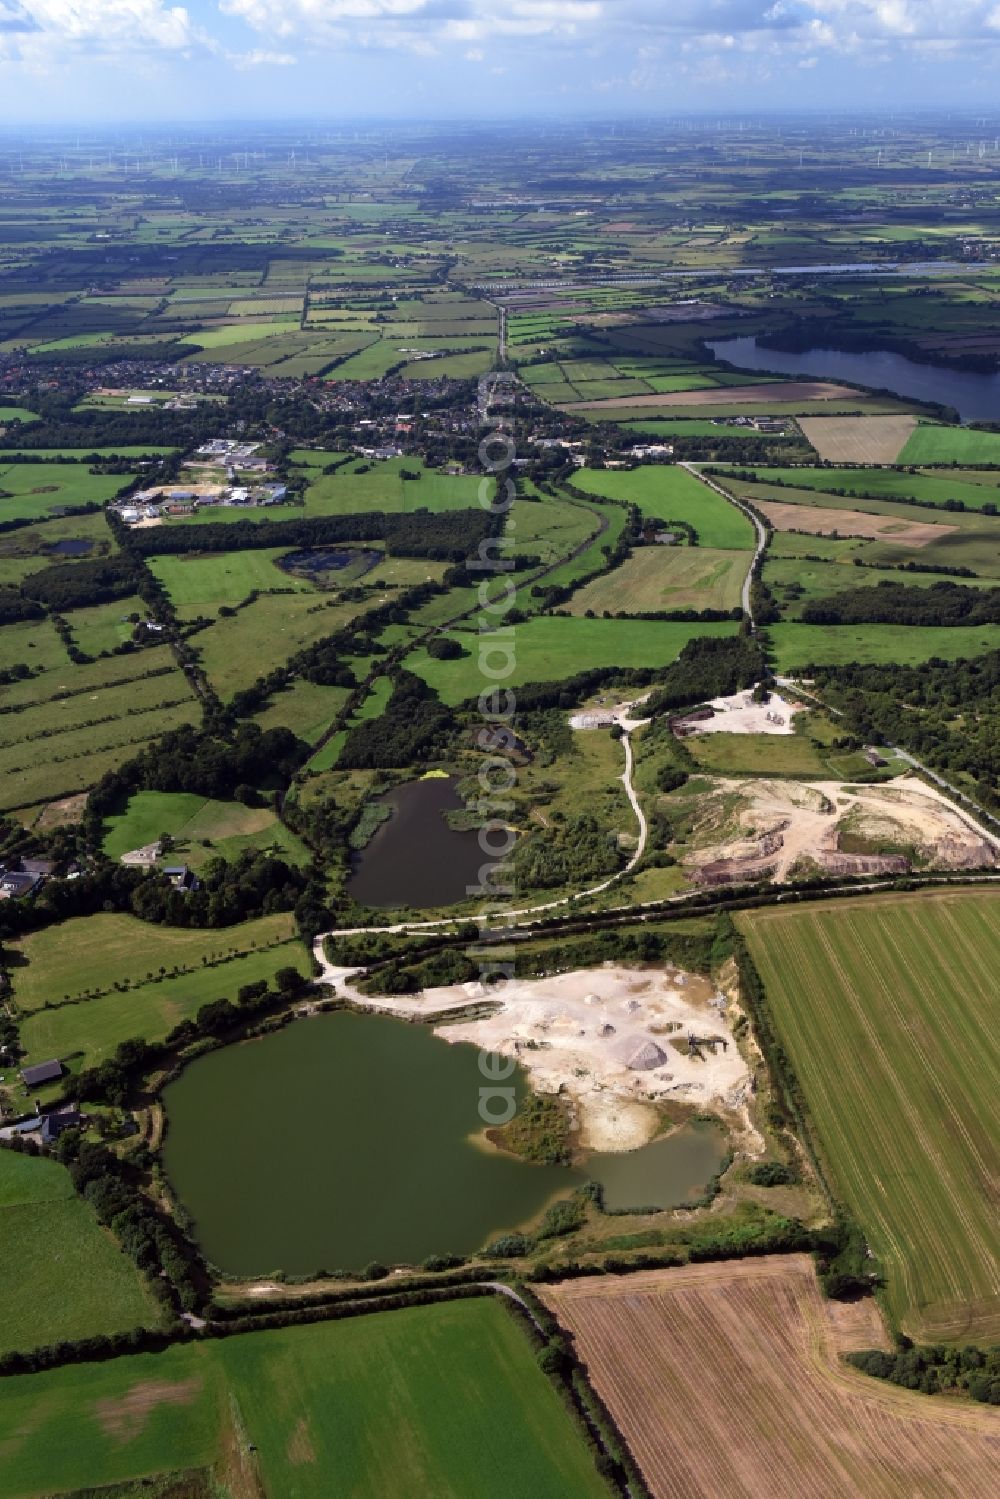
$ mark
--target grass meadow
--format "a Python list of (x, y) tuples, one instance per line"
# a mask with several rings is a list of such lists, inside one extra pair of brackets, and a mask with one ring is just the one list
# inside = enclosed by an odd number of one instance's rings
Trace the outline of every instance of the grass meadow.
[(43, 519), (58, 507), (74, 507), (92, 503), (103, 503), (113, 498), (135, 475), (92, 475), (84, 463), (39, 463), (21, 464), (10, 462), (8, 454), (2, 453), (0, 457), (0, 521)]
[[(349, 464), (334, 474), (317, 478), (305, 491), (306, 514), (335, 515), (382, 511), (389, 513), (407, 513), (423, 508), (436, 512), (477, 507), (482, 474), (452, 475), (424, 467), (419, 458), (374, 461), (366, 472), (358, 472), (364, 464)], [(403, 479), (402, 470), (420, 473), (420, 479)]]
[(921, 423), (911, 435), (899, 456), (899, 463), (929, 465), (956, 463), (969, 465), (1000, 462), (1000, 433), (976, 430), (965, 427), (943, 426)]
[(589, 609), (600, 616), (604, 610), (633, 614), (662, 610), (691, 609), (699, 610), (739, 608), (743, 583), (750, 559), (745, 551), (723, 551), (702, 547), (671, 547), (655, 545), (638, 548), (618, 567), (584, 585), (566, 605), (573, 615), (584, 615)]
[[(980, 511), (985, 504), (1000, 502), (999, 475), (982, 475), (986, 483), (975, 483), (945, 474), (915, 474), (892, 468), (763, 468), (755, 471), (764, 482), (778, 478), (792, 488), (836, 494), (839, 499), (845, 496), (869, 496), (881, 499), (918, 500), (928, 505), (944, 507), (949, 500), (959, 501), (971, 510)], [(995, 437), (1000, 445), (1000, 434), (988, 434)], [(935, 519), (925, 513), (924, 519)]]
[(144, 791), (132, 796), (125, 811), (107, 819), (104, 851), (110, 859), (119, 859), (126, 852), (156, 842), (163, 833), (169, 833), (175, 846), (165, 858), (166, 863), (184, 862), (195, 869), (216, 855), (232, 859), (245, 849), (274, 850), (280, 857), (303, 863), (309, 856), (303, 844), (280, 822), (270, 807), (247, 807), (240, 803), (208, 799), (197, 794)]
[(791, 622), (768, 626), (766, 631), (775, 667), (780, 674), (792, 673), (810, 665), (836, 665), (848, 663), (918, 665), (934, 657), (946, 660), (975, 658), (1000, 647), (1000, 626), (913, 626), (881, 624), (828, 626), (810, 625)]
[(10, 966), (15, 999), (23, 1012), (35, 1012), (52, 1003), (112, 988), (115, 982), (125, 980), (138, 985), (154, 977), (160, 969), (182, 968), (200, 973), (204, 961), (220, 962), (291, 939), (295, 933), (292, 914), (280, 913), (222, 929), (188, 929), (153, 926), (127, 914), (99, 913), (88, 917), (75, 918), (31, 933), (10, 946), (17, 956)]
[(994, 1185), (1000, 1168), (994, 1115), (1000, 1054), (1000, 994), (995, 979), (1000, 956), (1000, 895), (971, 891), (863, 898), (795, 910), (758, 911), (738, 918), (766, 988), (768, 1010), (799, 1081), (834, 1191), (858, 1219), (888, 1279), (884, 1297), (892, 1321), (915, 1339), (959, 1341), (1000, 1338), (1000, 1285)]
[(537, 1366), (523, 1334), (496, 1300), (482, 1299), (380, 1313), (349, 1320), (255, 1333), (92, 1365), (68, 1367), (8, 1381), (0, 1414), (5, 1499), (25, 1499), (218, 1463), (221, 1474), (235, 1442), (255, 1480), (254, 1492), (308, 1499), (350, 1494), (352, 1499), (465, 1499), (534, 1499), (571, 1493), (575, 1499), (606, 1499), (607, 1492), (556, 1393)]
[(737, 509), (682, 468), (675, 466), (651, 465), (629, 471), (580, 469), (573, 476), (573, 486), (596, 496), (629, 501), (637, 505), (644, 516), (660, 521), (681, 520), (695, 528), (701, 546), (724, 550), (753, 550), (754, 532), (750, 521)]
[[(503, 677), (504, 686), (520, 686), (530, 682), (557, 681), (596, 667), (662, 667), (674, 660), (685, 643), (696, 635), (732, 635), (737, 629), (736, 623), (712, 623), (706, 624), (631, 620), (577, 619), (561, 616), (544, 616), (516, 626), (512, 674)], [(480, 653), (488, 642), (469, 632), (450, 632), (467, 653), (459, 659), (439, 661), (430, 657), (422, 646), (406, 657), (406, 667), (421, 676), (449, 703), (456, 703), (479, 693), (485, 679), (480, 664)], [(499, 639), (489, 658), (490, 668), (496, 670), (504, 649)]]
[(35, 1348), (49, 1343), (158, 1324), (161, 1316), (141, 1274), (98, 1223), (92, 1209), (76, 1195), (66, 1170), (52, 1160), (22, 1155), (0, 1148), (0, 1353)]

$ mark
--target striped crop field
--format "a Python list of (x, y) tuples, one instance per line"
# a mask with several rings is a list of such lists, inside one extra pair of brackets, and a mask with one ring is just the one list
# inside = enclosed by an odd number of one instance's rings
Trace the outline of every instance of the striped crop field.
[(857, 1348), (878, 1346), (883, 1334), (871, 1299), (852, 1305), (823, 1301), (809, 1256), (784, 1255), (574, 1280), (538, 1288), (540, 1297), (570, 1334), (592, 1382), (625, 1438), (655, 1499), (834, 1499), (838, 1496), (876, 1496), (887, 1499), (984, 1494), (990, 1491), (1000, 1437), (1000, 1417), (995, 1409), (894, 1387), (849, 1368), (838, 1356)]
[(798, 1078), (833, 1192), (858, 1219), (886, 1275), (885, 1305), (893, 1323), (918, 1340), (1000, 1339), (1000, 1263), (997, 1227), (1000, 1201), (1000, 1152), (994, 1119), (1000, 1079), (1000, 891), (938, 891), (856, 899), (795, 909), (746, 913), (738, 919), (763, 982), (772, 1021)]

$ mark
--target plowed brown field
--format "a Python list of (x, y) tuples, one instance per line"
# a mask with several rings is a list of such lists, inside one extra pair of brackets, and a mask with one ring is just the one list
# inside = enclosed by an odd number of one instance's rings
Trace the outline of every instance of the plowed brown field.
[(785, 381), (781, 382), (762, 382), (744, 386), (722, 386), (662, 394), (623, 396), (561, 404), (566, 411), (598, 410), (614, 406), (647, 407), (663, 405), (703, 407), (717, 405), (799, 401), (804, 402), (838, 400), (859, 395), (856, 390), (829, 382), (805, 381)]
[(853, 462), (869, 464), (893, 464), (917, 425), (916, 417), (904, 413), (855, 417), (825, 417), (803, 418), (798, 422), (803, 434), (815, 449), (822, 460), (834, 462)]
[(1000, 1458), (1000, 1412), (989, 1407), (918, 1394), (866, 1377), (840, 1362), (838, 1354), (851, 1348), (878, 1346), (883, 1335), (872, 1303), (861, 1303), (847, 1314), (824, 1303), (808, 1255), (766, 1257), (567, 1282), (539, 1289), (540, 1296), (571, 1334), (595, 1387), (619, 1426), (657, 1499), (942, 1499), (991, 1493)]
[(897, 517), (859, 511), (768, 500), (755, 503), (776, 530), (793, 530), (802, 533), (821, 535), (857, 536), (914, 548), (939, 540), (956, 531), (957, 527), (945, 524), (901, 521)]

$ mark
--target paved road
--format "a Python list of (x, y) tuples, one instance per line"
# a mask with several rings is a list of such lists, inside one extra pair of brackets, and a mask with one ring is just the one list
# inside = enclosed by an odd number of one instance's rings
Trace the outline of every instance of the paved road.
[(713, 480), (701, 472), (689, 462), (682, 462), (678, 465), (742, 512), (753, 524), (757, 538), (756, 548), (750, 566), (744, 579), (742, 591), (742, 608), (756, 630), (751, 607), (750, 594), (754, 571), (767, 546), (767, 531), (758, 516), (746, 505)]

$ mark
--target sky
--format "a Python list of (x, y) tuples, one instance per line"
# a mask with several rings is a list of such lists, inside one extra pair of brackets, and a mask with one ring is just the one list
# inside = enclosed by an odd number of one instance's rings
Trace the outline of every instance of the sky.
[(150, 119), (402, 117), (407, 118), (662, 114), (823, 109), (842, 112), (923, 107), (994, 107), (1000, 63), (1000, 0), (188, 0), (0, 0), (0, 130), (41, 123)]

